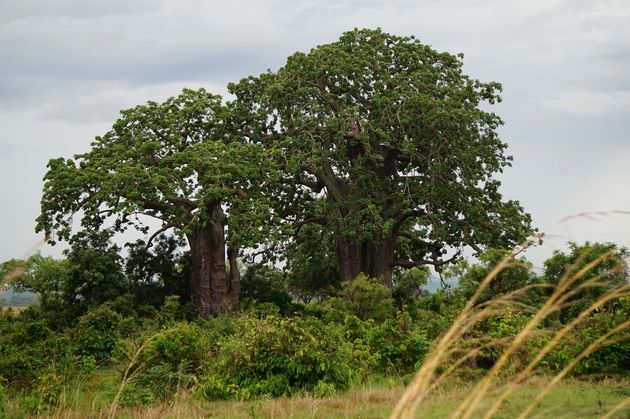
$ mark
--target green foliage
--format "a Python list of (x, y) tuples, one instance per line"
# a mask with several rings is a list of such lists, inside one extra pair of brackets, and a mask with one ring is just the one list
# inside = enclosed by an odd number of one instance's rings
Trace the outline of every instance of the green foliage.
[(41, 371), (49, 366), (49, 362), (45, 354), (50, 355), (47, 343), (53, 337), (54, 333), (48, 326), (46, 322), (40, 319), (28, 319), (0, 316), (1, 327), (0, 340), (0, 375), (4, 376), (9, 385), (25, 386), (33, 382)]
[(357, 316), (360, 320), (372, 319), (379, 321), (383, 321), (394, 316), (396, 309), (389, 288), (381, 284), (378, 280), (370, 278), (362, 274), (352, 281), (346, 281), (342, 283), (336, 297), (331, 297), (324, 300), (321, 305), (328, 312), (327, 316), (332, 320), (339, 321), (343, 321), (345, 314), (351, 314)]
[(106, 304), (91, 310), (79, 318), (77, 326), (72, 330), (71, 335), (75, 342), (75, 353), (80, 356), (92, 356), (98, 362), (108, 361), (118, 341), (123, 335), (122, 331), (123, 317), (119, 314), (115, 312)]
[(376, 349), (380, 359), (380, 368), (385, 371), (392, 369), (400, 375), (412, 373), (417, 370), (421, 364), (430, 347), (430, 340), (427, 338), (426, 333), (419, 324), (413, 324), (410, 318), (406, 314), (402, 314), (396, 319), (389, 319), (381, 324), (374, 327), (367, 336), (366, 341), (370, 347)]
[[(618, 325), (630, 318), (630, 298), (624, 297), (613, 303), (610, 309), (596, 313), (582, 323), (547, 356), (543, 362), (545, 366), (552, 370), (561, 370), (571, 360), (597, 339)], [(571, 373), (577, 375), (603, 373), (614, 374), (630, 370), (630, 330), (626, 328), (610, 338), (602, 347), (578, 363)]]
[(159, 365), (168, 365), (174, 370), (183, 369), (185, 370), (196, 371), (205, 359), (211, 343), (208, 340), (201, 327), (193, 323), (178, 322), (169, 326), (168, 328), (157, 333), (150, 341), (142, 355), (145, 364), (150, 366)]
[(331, 231), (325, 229), (321, 226), (316, 224), (306, 224), (300, 228), (295, 237), (295, 242), (287, 248), (285, 256), (287, 261), (288, 279), (288, 286), (292, 294), (296, 295), (298, 299), (304, 302), (309, 302), (315, 297), (320, 297), (329, 293), (332, 288), (339, 286), (339, 276), (334, 246), (334, 237)]
[[(336, 42), (318, 46), (307, 53), (297, 52), (289, 57), (282, 68), (229, 85), (230, 92), (237, 97), (236, 105), (242, 114), (251, 114), (254, 138), (281, 160), (284, 167), (284, 188), (279, 212), (301, 223), (317, 223), (334, 234), (338, 250), (355, 249), (365, 260), (352, 262), (340, 257), (340, 263), (363, 263), (368, 274), (378, 276), (395, 264), (425, 260), (442, 263), (449, 250), (457, 251), (466, 246), (514, 246), (531, 234), (530, 218), (516, 201), (503, 201), (495, 175), (511, 164), (511, 158), (505, 154), (506, 144), (501, 141), (496, 130), (503, 123), (498, 116), (484, 110), (486, 105), (500, 101), (500, 83), (483, 83), (464, 74), (462, 57), (436, 51), (414, 38), (391, 35), (380, 30), (357, 29), (345, 33)], [(380, 269), (375, 266), (379, 257), (388, 259)], [(342, 267), (338, 266), (343, 279), (351, 279)]]
[(121, 406), (130, 406), (149, 405), (159, 401), (172, 400), (176, 394), (178, 390), (189, 388), (191, 384), (192, 375), (187, 372), (183, 364), (181, 368), (175, 369), (171, 364), (163, 363), (159, 363), (143, 369), (136, 374), (131, 382), (125, 387), (121, 396)]
[(215, 358), (207, 364), (204, 381), (200, 385), (200, 390), (206, 397), (221, 399), (237, 397), (244, 398), (263, 396), (278, 396), (299, 391), (312, 391), (317, 387), (319, 392), (328, 389), (343, 390), (348, 387), (354, 374), (352, 366), (352, 346), (343, 339), (342, 329), (335, 325), (327, 325), (313, 318), (284, 318), (273, 316), (262, 318), (247, 317), (242, 316), (237, 323), (237, 331), (219, 342)]
[(13, 273), (13, 277), (12, 284), (16, 291), (22, 292), (26, 291), (33, 292), (38, 294), (38, 302), (45, 307), (52, 308), (59, 305), (63, 286), (67, 279), (68, 264), (66, 260), (56, 260), (51, 257), (43, 257), (40, 253), (36, 253), (25, 261), (13, 260), (5, 262), (0, 266), (0, 278), (5, 278), (8, 274)]
[(587, 308), (595, 299), (617, 285), (627, 283), (629, 271), (626, 259), (630, 253), (624, 248), (618, 248), (612, 243), (586, 243), (581, 245), (570, 241), (569, 246), (569, 252), (554, 251), (553, 255), (544, 262), (545, 269), (544, 278), (550, 284), (557, 285), (564, 275), (575, 275), (588, 264), (595, 261), (599, 258), (603, 258), (599, 263), (587, 272), (569, 288), (575, 289), (589, 280), (596, 279), (596, 283), (591, 286), (578, 290), (576, 294), (571, 300), (572, 304), (559, 313), (561, 321), (566, 322), (573, 318), (580, 312)]
[(152, 242), (152, 246), (148, 247), (147, 243), (141, 240), (127, 245), (129, 252), (125, 262), (125, 272), (131, 283), (131, 291), (136, 304), (147, 304), (157, 308), (163, 305), (166, 296), (178, 295), (181, 301), (186, 301), (190, 295), (190, 285), (189, 280), (191, 272), (189, 252), (182, 250), (185, 245), (185, 239), (173, 236), (161, 235)]
[(66, 253), (68, 268), (68, 277), (62, 288), (62, 297), (65, 309), (72, 318), (76, 317), (84, 313), (89, 309), (113, 300), (122, 295), (127, 294), (130, 290), (130, 284), (123, 272), (122, 261), (118, 247), (110, 242), (111, 232), (107, 231), (84, 231), (76, 234), (70, 241), (71, 247)]
[(6, 384), (6, 379), (0, 375), (0, 417), (4, 417), (5, 416), (7, 411), (8, 397), (6, 393), (5, 382)]
[(422, 286), (426, 285), (431, 274), (428, 266), (424, 266), (420, 268), (415, 267), (399, 272), (394, 276), (394, 280), (392, 292), (392, 296), (398, 305), (399, 309), (401, 309), (409, 302), (419, 298), (422, 294)]
[[(466, 299), (470, 298), (477, 289), (479, 285), (499, 263), (509, 256), (510, 251), (503, 249), (490, 249), (478, 256), (478, 263), (472, 265), (465, 261), (447, 271), (447, 276), (459, 278), (458, 292)], [(480, 303), (509, 293), (538, 282), (536, 275), (532, 272), (532, 264), (522, 257), (513, 259), (491, 282), (478, 298)], [(523, 298), (524, 302), (534, 304), (540, 300), (541, 291), (532, 290)]]
[(287, 277), (285, 273), (277, 267), (261, 264), (257, 264), (248, 267), (241, 279), (241, 298), (246, 300), (250, 299), (260, 303), (271, 303), (277, 306), (283, 313), (288, 311), (292, 304), (290, 295), (287, 290)]

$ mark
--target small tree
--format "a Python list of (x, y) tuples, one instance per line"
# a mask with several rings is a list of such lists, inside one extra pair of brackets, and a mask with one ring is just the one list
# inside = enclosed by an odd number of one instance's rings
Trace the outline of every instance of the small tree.
[(168, 235), (163, 235), (154, 241), (154, 245), (150, 247), (142, 240), (127, 244), (129, 252), (125, 262), (125, 272), (131, 283), (133, 296), (138, 304), (148, 304), (157, 308), (163, 305), (166, 297), (176, 295), (183, 301), (187, 300), (190, 293), (190, 284), (187, 280), (190, 276), (190, 253), (184, 250), (185, 238)]
[(289, 290), (303, 302), (308, 302), (315, 297), (320, 297), (331, 292), (333, 287), (339, 286), (340, 281), (335, 257), (334, 234), (317, 224), (303, 225), (295, 235), (295, 241), (284, 251), (287, 263)]

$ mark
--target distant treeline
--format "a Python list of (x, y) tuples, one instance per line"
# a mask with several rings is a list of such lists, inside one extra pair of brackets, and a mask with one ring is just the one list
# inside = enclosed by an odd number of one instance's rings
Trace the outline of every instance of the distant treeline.
[(22, 292), (17, 292), (9, 285), (0, 288), (0, 307), (22, 307), (32, 305), (37, 303), (38, 299), (37, 294), (28, 291)]

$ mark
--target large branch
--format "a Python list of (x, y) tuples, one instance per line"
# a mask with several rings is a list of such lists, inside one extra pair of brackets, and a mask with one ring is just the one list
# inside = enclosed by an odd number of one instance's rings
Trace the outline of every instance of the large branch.
[(304, 225), (309, 224), (318, 224), (323, 225), (325, 221), (325, 218), (321, 216), (309, 216), (311, 217), (306, 217), (300, 220), (293, 223), (293, 227), (295, 231), (296, 235)]
[(419, 209), (415, 209), (417, 210), (412, 210), (399, 213), (401, 214), (397, 218), (392, 230), (396, 235), (400, 228), (405, 221), (413, 217), (419, 217), (425, 215), (426, 211)]
[(152, 244), (152, 241), (160, 234), (171, 228), (177, 227), (180, 228), (183, 226), (179, 223), (171, 221), (155, 232), (154, 232), (152, 236), (148, 239), (146, 247), (150, 248)]
[(316, 193), (319, 193), (325, 186), (323, 183), (317, 180), (312, 180), (308, 179), (301, 177), (303, 178), (298, 178), (296, 179), (296, 183), (305, 186), (309, 188)]
[(476, 244), (468, 241), (465, 242), (465, 243), (479, 254), (483, 253), (483, 249)]
[(144, 200), (141, 201), (141, 204), (144, 209), (150, 209), (165, 212), (174, 208), (174, 205), (165, 203), (163, 202), (144, 199)]
[(176, 196), (169, 196), (165, 196), (165, 198), (171, 203), (185, 206), (188, 209), (192, 210), (198, 207), (199, 204), (198, 201), (192, 200), (184, 197)]
[(343, 202), (345, 197), (340, 185), (340, 180), (336, 177), (332, 168), (328, 165), (324, 164), (322, 170), (318, 170), (313, 166), (304, 163), (300, 167), (308, 173), (316, 177), (317, 181), (322, 184), (327, 188), (330, 195), (334, 198), (336, 202)]
[(450, 258), (445, 260), (437, 260), (423, 259), (412, 261), (408, 260), (404, 260), (398, 259), (393, 262), (392, 266), (398, 266), (406, 268), (420, 267), (426, 265), (432, 265), (436, 267), (441, 267), (448, 264), (454, 262), (460, 255), (458, 251), (457, 253)]

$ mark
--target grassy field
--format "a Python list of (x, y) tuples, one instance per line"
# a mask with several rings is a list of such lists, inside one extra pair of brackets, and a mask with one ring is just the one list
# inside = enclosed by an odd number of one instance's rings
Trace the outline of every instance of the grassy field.
[[(359, 388), (330, 397), (319, 399), (308, 396), (249, 401), (208, 402), (192, 398), (189, 394), (183, 393), (173, 402), (148, 407), (118, 408), (114, 417), (127, 418), (203, 418), (210, 417), (231, 418), (386, 418), (403, 393), (402, 385), (389, 388)], [(570, 380), (556, 387), (530, 417), (545, 418), (586, 418), (601, 417), (618, 403), (630, 396), (630, 380), (608, 379), (596, 382)], [(446, 418), (468, 393), (471, 386), (463, 384), (451, 384), (432, 395), (418, 410), (418, 418)], [(515, 418), (537, 393), (545, 381), (540, 378), (529, 382), (518, 389), (495, 418)], [(111, 413), (107, 406), (97, 407), (98, 401), (82, 397), (83, 402), (72, 410), (59, 410), (40, 417), (70, 418), (97, 417), (107, 417)], [(617, 418), (630, 418), (630, 407), (627, 407), (612, 417)], [(489, 404), (492, 400), (486, 400), (485, 405)]]

